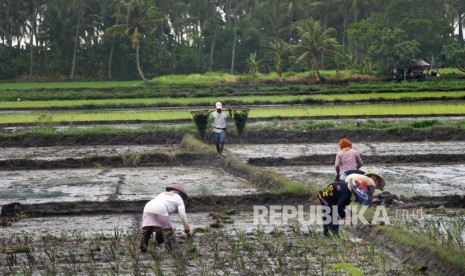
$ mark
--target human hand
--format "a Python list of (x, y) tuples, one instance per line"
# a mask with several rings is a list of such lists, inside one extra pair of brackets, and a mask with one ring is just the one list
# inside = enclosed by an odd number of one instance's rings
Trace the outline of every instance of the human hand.
[(185, 226), (184, 229), (184, 231), (185, 233), (190, 235), (190, 227), (189, 226)]
[(193, 242), (193, 238), (191, 234), (190, 233), (186, 233), (186, 234), (185, 238), (188, 243), (192, 243)]

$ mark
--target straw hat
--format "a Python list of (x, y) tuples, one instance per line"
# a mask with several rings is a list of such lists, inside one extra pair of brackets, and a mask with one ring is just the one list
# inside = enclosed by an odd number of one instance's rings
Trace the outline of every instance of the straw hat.
[(185, 190), (183, 185), (179, 183), (175, 184), (174, 184), (168, 187), (166, 187), (166, 191), (176, 190), (180, 192), (185, 195), (186, 199), (188, 197), (187, 192)]
[(379, 185), (377, 185), (377, 188), (380, 190), (384, 190), (385, 182), (384, 178), (381, 176), (375, 173), (369, 172), (365, 173), (364, 175), (369, 177), (374, 176), (378, 178), (379, 180)]

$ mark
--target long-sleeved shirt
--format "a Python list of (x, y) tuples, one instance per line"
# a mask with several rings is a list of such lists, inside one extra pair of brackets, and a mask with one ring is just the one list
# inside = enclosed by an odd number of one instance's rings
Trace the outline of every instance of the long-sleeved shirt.
[(345, 212), (345, 207), (350, 204), (351, 200), (352, 193), (349, 189), (347, 184), (342, 181), (335, 181), (327, 186), (322, 190), (318, 192), (317, 196), (322, 204), (328, 206), (332, 206), (336, 205), (338, 210), (338, 214), (340, 218), (344, 219), (346, 215)]
[(350, 149), (338, 151), (336, 155), (335, 165), (336, 171), (341, 173), (346, 171), (360, 169), (358, 168), (362, 167), (363, 163), (362, 159), (359, 153), (355, 150), (351, 148)]
[(144, 208), (144, 213), (151, 213), (160, 215), (164, 216), (168, 216), (175, 213), (178, 213), (182, 221), (183, 225), (188, 225), (184, 202), (180, 195), (172, 192), (163, 192), (147, 203)]

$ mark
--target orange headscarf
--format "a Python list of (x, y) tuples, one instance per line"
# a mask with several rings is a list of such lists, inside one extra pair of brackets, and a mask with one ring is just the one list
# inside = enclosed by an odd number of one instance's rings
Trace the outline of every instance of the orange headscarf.
[(338, 143), (339, 147), (344, 150), (344, 149), (348, 149), (352, 148), (352, 144), (351, 141), (345, 138), (341, 139)]

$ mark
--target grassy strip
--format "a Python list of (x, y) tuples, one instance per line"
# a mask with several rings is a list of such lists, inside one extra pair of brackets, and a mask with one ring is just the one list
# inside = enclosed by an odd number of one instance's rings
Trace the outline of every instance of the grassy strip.
[[(360, 94), (356, 100), (365, 100), (364, 95), (387, 93), (389, 95), (382, 95), (379, 97), (391, 97), (388, 93), (394, 93), (393, 98), (398, 93), (407, 93), (406, 99), (411, 100), (416, 98), (414, 93), (433, 92), (433, 96), (425, 94), (425, 98), (443, 96), (435, 95), (435, 93), (459, 91), (463, 92), (465, 85), (465, 80), (459, 80), (426, 81), (418, 83), (414, 82), (397, 83), (373, 81), (350, 83), (346, 85), (320, 84), (311, 85), (299, 83), (289, 83), (283, 84), (279, 83), (249, 82), (233, 84), (223, 83), (202, 83), (198, 84), (186, 83), (153, 86), (155, 87), (124, 86), (93, 88), (74, 87), (66, 88), (8, 89), (0, 90), (0, 102), (7, 101), (7, 102), (28, 101), (81, 100), (128, 99), (160, 99), (183, 98), (201, 98), (214, 97), (215, 99), (227, 97), (256, 96), (292, 95), (297, 96), (322, 95), (331, 99), (322, 99), (330, 101), (338, 100), (341, 95)], [(332, 100), (330, 94), (336, 94)], [(308, 101), (320, 100), (308, 98)], [(443, 98), (448, 98), (447, 93)], [(457, 96), (450, 96), (456, 99)]]
[(348, 119), (344, 120), (340, 119), (336, 121), (326, 120), (294, 119), (296, 120), (283, 122), (279, 120), (274, 120), (253, 127), (257, 131), (274, 129), (288, 131), (303, 131), (301, 132), (316, 130), (327, 130), (331, 129), (340, 130), (364, 130), (393, 131), (404, 129), (427, 131), (431, 131), (434, 127), (446, 127), (452, 129), (456, 128), (461, 129), (465, 129), (465, 120), (449, 121), (434, 119), (413, 120), (401, 121), (402, 122), (394, 121), (372, 120), (360, 121), (356, 121)]
[(413, 249), (419, 252), (428, 252), (439, 260), (453, 267), (458, 271), (465, 271), (465, 251), (448, 246), (449, 247), (438, 245), (436, 241), (431, 240), (426, 237), (417, 234), (400, 228), (401, 227), (387, 226), (377, 226), (374, 230), (377, 234), (384, 233), (384, 236), (393, 242), (407, 248)]
[[(390, 116), (397, 115), (401, 116), (418, 115), (461, 115), (465, 114), (465, 103), (431, 103), (429, 104), (380, 104), (352, 105), (318, 106), (278, 107), (259, 107), (251, 109), (249, 114), (249, 118), (300, 118), (323, 117), (367, 116)], [(193, 118), (188, 110), (154, 110), (152, 111), (118, 111), (96, 112), (35, 113), (13, 114), (3, 114), (0, 118), (0, 123), (4, 124), (15, 123), (50, 123), (73, 122), (90, 122), (113, 121), (154, 121), (177, 120), (189, 120)]]
[(56, 132), (52, 125), (42, 125), (35, 129), (18, 131), (12, 133), (0, 132), (0, 139), (8, 139), (15, 140), (32, 135), (36, 135), (40, 137), (44, 137), (52, 139), (65, 139), (65, 137), (77, 137), (83, 139), (91, 139), (96, 136), (103, 136), (123, 134), (132, 134), (130, 135), (147, 133), (168, 132), (197, 133), (197, 130), (194, 124), (190, 125), (176, 126), (156, 126), (144, 125), (136, 129), (132, 129), (116, 127), (106, 127), (96, 126), (89, 128), (77, 128), (71, 127), (70, 129)]
[[(457, 121), (424, 120), (399, 122), (379, 121), (369, 120), (365, 122), (355, 122), (352, 120), (340, 120), (336, 123), (327, 121), (317, 122), (310, 120), (296, 120), (293, 122), (288, 122), (281, 124), (279, 120), (275, 120), (254, 127), (254, 131), (263, 131), (278, 130), (302, 132), (316, 130), (371, 130), (384, 132), (396, 131), (402, 129), (409, 129), (415, 131), (431, 131), (435, 128), (440, 127), (453, 129), (465, 129), (465, 120)], [(71, 126), (69, 129), (56, 132), (52, 124), (39, 124), (37, 128), (18, 131), (12, 133), (6, 132), (0, 132), (0, 139), (21, 139), (30, 135), (35, 135), (57, 139), (62, 139), (63, 136), (70, 137), (90, 138), (95, 135), (137, 134), (164, 132), (176, 132), (196, 134), (198, 131), (194, 123), (176, 126), (158, 126), (142, 124), (138, 128), (114, 127), (109, 126), (107, 127), (97, 126), (86, 128), (79, 128)], [(233, 128), (231, 131), (236, 132)]]
[[(220, 98), (225, 104), (230, 105), (259, 104), (300, 104), (316, 102), (344, 102), (371, 101), (384, 101), (388, 100), (395, 101), (404, 101), (458, 99), (465, 99), (465, 91), (437, 92), (399, 92), (363, 94), (346, 94), (312, 95), (308, 96), (300, 95), (249, 96), (233, 97), (230, 96)], [(106, 107), (104, 108), (153, 107), (186, 106), (211, 106), (214, 102), (218, 100), (218, 97), (212, 97), (196, 98), (189, 97), (185, 98), (149, 98), (127, 99), (78, 100), (58, 100), (34, 101), (0, 102), (0, 109), (30, 109), (39, 108), (43, 109), (66, 108), (72, 109), (95, 108)]]
[[(278, 193), (299, 194), (314, 194), (315, 192), (314, 188), (300, 182), (293, 181), (283, 175), (270, 171), (255, 167), (228, 157), (219, 161), (224, 169), (233, 175), (243, 178), (263, 189)], [(209, 146), (197, 139), (191, 135), (185, 135), (180, 144), (181, 150), (189, 152), (197, 152), (201, 154), (211, 154), (213, 159), (216, 151), (212, 146)]]
[(202, 142), (193, 136), (193, 135), (188, 134), (186, 135), (185, 135), (180, 143), (180, 149), (184, 152), (197, 152), (203, 154), (212, 154), (212, 155), (216, 153), (216, 150), (212, 147)]

